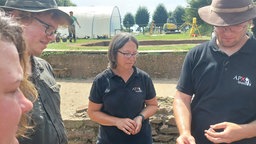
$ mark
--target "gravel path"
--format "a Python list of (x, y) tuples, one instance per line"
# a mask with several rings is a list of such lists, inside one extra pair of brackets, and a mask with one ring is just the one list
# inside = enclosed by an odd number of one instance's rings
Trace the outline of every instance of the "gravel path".
[[(57, 79), (57, 82), (61, 84), (61, 92), (60, 90), (61, 98), (61, 110), (62, 116), (64, 120), (69, 119), (74, 119), (78, 118), (74, 115), (76, 112), (76, 110), (82, 107), (87, 107), (88, 99), (92, 82), (92, 79), (81, 80), (77, 79)], [(156, 89), (157, 95), (158, 96), (174, 96), (176, 89), (175, 89), (177, 82), (177, 80), (163, 79), (153, 79), (154, 85)]]

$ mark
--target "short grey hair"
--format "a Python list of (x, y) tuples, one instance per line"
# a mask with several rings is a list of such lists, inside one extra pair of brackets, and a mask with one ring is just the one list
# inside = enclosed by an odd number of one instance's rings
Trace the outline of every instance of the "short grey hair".
[(109, 45), (108, 54), (108, 62), (109, 60), (108, 67), (109, 67), (113, 69), (115, 69), (117, 66), (117, 56), (118, 50), (122, 48), (127, 42), (131, 41), (135, 43), (136, 45), (137, 50), (139, 45), (139, 44), (137, 40), (132, 34), (128, 33), (119, 33), (113, 37), (112, 40)]

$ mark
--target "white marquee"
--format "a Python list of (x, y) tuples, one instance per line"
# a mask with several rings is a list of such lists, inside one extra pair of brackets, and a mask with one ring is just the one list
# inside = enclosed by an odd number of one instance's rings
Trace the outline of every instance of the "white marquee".
[[(83, 38), (87, 36), (91, 38), (97, 38), (97, 36), (106, 36), (109, 38), (113, 36), (120, 31), (121, 27), (121, 18), (119, 10), (117, 6), (113, 6), (115, 7), (60, 7), (58, 8), (69, 14), (70, 11), (73, 11), (73, 14), (77, 19), (81, 27), (80, 29), (76, 23), (76, 34), (78, 38)], [(68, 29), (62, 27), (58, 29), (58, 32), (60, 32), (62, 36), (66, 35), (67, 37), (68, 33)]]

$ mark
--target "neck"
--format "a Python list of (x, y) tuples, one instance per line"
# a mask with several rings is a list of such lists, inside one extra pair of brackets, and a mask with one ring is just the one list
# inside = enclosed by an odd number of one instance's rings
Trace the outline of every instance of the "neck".
[(26, 68), (26, 72), (30, 77), (32, 74), (32, 69), (31, 56), (29, 56), (27, 61)]
[(216, 41), (216, 42), (220, 50), (225, 53), (229, 56), (230, 56), (240, 50), (245, 43), (246, 43), (249, 38), (246, 34), (243, 36), (242, 36), (239, 42), (231, 46), (225, 46), (221, 44), (218, 40), (217, 38)]
[(125, 82), (130, 78), (133, 73), (134, 69), (133, 71), (133, 68), (132, 68), (128, 70), (124, 69), (120, 69), (116, 68), (117, 69), (112, 69), (113, 72), (117, 75), (121, 77), (122, 77), (122, 78)]

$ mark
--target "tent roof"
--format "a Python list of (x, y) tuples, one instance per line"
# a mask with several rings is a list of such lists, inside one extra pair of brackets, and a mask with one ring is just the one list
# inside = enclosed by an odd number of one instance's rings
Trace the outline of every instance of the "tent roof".
[[(117, 6), (99, 6), (95, 7), (93, 6), (89, 7), (83, 6), (80, 6), (76, 7), (60, 7), (58, 8), (69, 14), (70, 11), (73, 11), (74, 15), (77, 19), (81, 27), (76, 26), (76, 31), (77, 37), (82, 38), (86, 36), (90, 36), (92, 38), (103, 35), (108, 35), (106, 36), (110, 37), (116, 34), (121, 28), (121, 18), (119, 10)], [(60, 28), (58, 31), (63, 34), (67, 35), (68, 30), (65, 29), (67, 28)], [(75, 25), (77, 25), (76, 22)]]
[(91, 7), (87, 6), (72, 7), (74, 6), (70, 7), (60, 7), (58, 8), (69, 14), (70, 11), (73, 11), (74, 12), (74, 16), (77, 15), (75, 14), (79, 12), (86, 13), (88, 16), (88, 14), (95, 15), (111, 15), (114, 9), (117, 8), (118, 10), (118, 7), (116, 6), (111, 7), (109, 6), (89, 6)]

